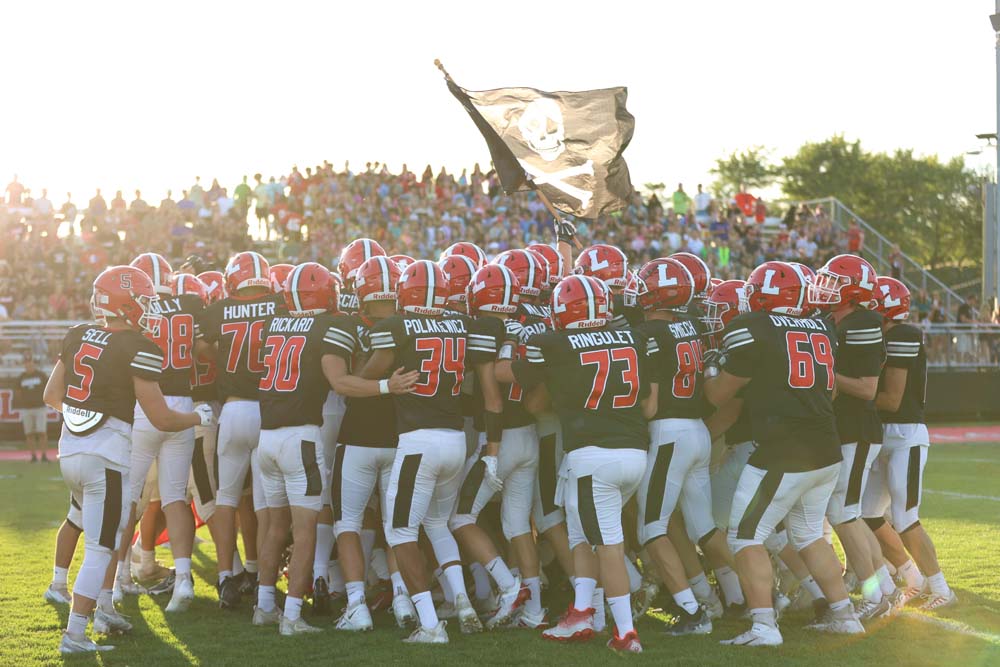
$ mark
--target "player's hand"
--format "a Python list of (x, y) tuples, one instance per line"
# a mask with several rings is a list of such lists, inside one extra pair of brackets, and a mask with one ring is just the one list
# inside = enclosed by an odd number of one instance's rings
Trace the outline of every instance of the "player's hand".
[(405, 372), (403, 367), (399, 367), (392, 375), (389, 379), (389, 391), (393, 394), (403, 394), (410, 393), (414, 385), (419, 378), (419, 371), (415, 370)]
[(556, 233), (557, 239), (560, 242), (572, 243), (576, 233), (576, 228), (574, 223), (569, 220), (564, 218), (555, 220), (554, 225)]
[(485, 472), (484, 479), (489, 487), (495, 492), (500, 492), (503, 487), (503, 481), (497, 476), (498, 461), (497, 457), (488, 455), (481, 458), (485, 466)]
[(200, 403), (194, 406), (194, 413), (197, 414), (200, 419), (200, 426), (205, 427), (210, 427), (216, 424), (216, 418), (215, 413), (211, 406), (204, 403)]
[(512, 342), (516, 345), (520, 344), (524, 331), (524, 327), (520, 321), (509, 319), (504, 321), (505, 329), (505, 342)]
[(715, 366), (721, 366), (722, 352), (717, 349), (708, 349), (703, 352), (703, 362), (704, 366), (714, 365)]

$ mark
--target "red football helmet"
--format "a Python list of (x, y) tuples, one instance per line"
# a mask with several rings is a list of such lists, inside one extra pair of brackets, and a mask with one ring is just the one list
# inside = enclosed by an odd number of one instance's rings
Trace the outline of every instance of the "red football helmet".
[(467, 300), (470, 314), (474, 315), (481, 311), (508, 314), (513, 314), (517, 311), (519, 298), (519, 282), (515, 273), (507, 265), (491, 263), (476, 271), (467, 289), (468, 293)]
[(230, 259), (225, 271), (225, 284), (227, 294), (234, 295), (241, 289), (252, 287), (264, 287), (271, 288), (269, 264), (260, 254), (252, 251), (245, 251), (236, 254)]
[(326, 312), (334, 313), (338, 312), (339, 292), (335, 282), (327, 269), (314, 261), (296, 265), (289, 274), (283, 292), (285, 303), (290, 314), (295, 317), (317, 315)]
[(294, 265), (282, 263), (270, 266), (270, 278), (272, 291), (276, 294), (282, 293), (285, 288), (286, 280), (288, 276), (294, 268)]
[(556, 249), (551, 246), (546, 244), (537, 243), (528, 245), (526, 249), (536, 253), (546, 260), (548, 264), (548, 282), (550, 287), (554, 286), (562, 279), (565, 269), (562, 255)]
[(843, 254), (834, 257), (816, 272), (816, 276), (809, 286), (808, 295), (811, 304), (819, 306), (827, 306), (839, 304), (861, 305), (867, 308), (873, 307), (873, 299), (877, 274), (869, 262), (855, 255)]
[(137, 268), (144, 272), (152, 280), (156, 294), (168, 295), (172, 294), (170, 281), (173, 271), (168, 261), (163, 257), (156, 253), (147, 252), (141, 254), (131, 261), (130, 266)]
[(487, 258), (485, 253), (480, 247), (473, 243), (469, 242), (458, 242), (453, 244), (441, 253), (439, 261), (454, 255), (462, 255), (467, 257), (473, 261), (476, 265), (477, 270), (487, 263)]
[(623, 294), (623, 304), (627, 307), (633, 307), (637, 305), (638, 297), (641, 287), (641, 282), (636, 271), (629, 269), (627, 282)]
[(385, 256), (375, 256), (366, 261), (357, 269), (354, 282), (355, 294), (361, 304), (376, 301), (395, 301), (397, 297), (397, 286), (402, 269), (396, 262)]
[(746, 283), (742, 280), (728, 280), (721, 282), (713, 288), (705, 302), (705, 314), (702, 319), (710, 332), (722, 331), (728, 323), (738, 315), (746, 311), (742, 309), (746, 307), (744, 292)]
[(587, 329), (603, 327), (609, 322), (612, 316), (610, 308), (610, 294), (606, 285), (595, 277), (583, 275), (571, 275), (562, 279), (553, 291), (551, 299), (551, 317), (553, 326), (556, 330)]
[(391, 255), (389, 259), (395, 262), (399, 267), (401, 271), (414, 262), (416, 260), (414, 258), (408, 255), (402, 254)]
[(336, 283), (340, 292), (343, 292), (344, 288), (344, 282), (340, 274), (334, 270), (330, 271), (332, 277)]
[(94, 281), (91, 305), (95, 318), (99, 323), (106, 324), (106, 318), (121, 318), (133, 328), (144, 333), (155, 333), (162, 317), (151, 312), (151, 304), (158, 299), (152, 279), (141, 269), (131, 266), (113, 266), (104, 270)]
[(641, 267), (638, 273), (639, 287), (638, 302), (644, 311), (677, 310), (684, 310), (694, 297), (694, 283), (692, 275), (684, 264), (672, 258), (660, 258), (652, 260)]
[(218, 271), (204, 271), (196, 277), (205, 285), (207, 291), (208, 303), (213, 303), (227, 297), (224, 275)]
[(895, 278), (884, 276), (878, 276), (876, 283), (877, 303), (876, 310), (889, 320), (900, 321), (908, 319), (910, 310), (911, 294), (907, 286)]
[(577, 258), (575, 265), (574, 273), (594, 277), (603, 282), (610, 288), (625, 288), (627, 284), (628, 264), (625, 254), (617, 247), (605, 244), (595, 244), (584, 250)]
[(338, 270), (343, 280), (348, 284), (352, 283), (358, 268), (366, 261), (374, 256), (386, 256), (387, 254), (380, 244), (371, 239), (361, 238), (353, 241), (344, 248), (339, 259)]
[(810, 267), (804, 264), (799, 262), (792, 261), (787, 263), (799, 268), (806, 278), (809, 283), (813, 282), (816, 276), (816, 272)]
[(509, 268), (517, 278), (519, 286), (519, 295), (533, 297), (539, 296), (542, 288), (547, 280), (547, 271), (537, 256), (527, 250), (513, 249), (502, 252), (492, 262)]
[(467, 304), (467, 288), (477, 270), (476, 262), (464, 255), (457, 254), (441, 259), (438, 263), (446, 279), (448, 295), (447, 300), (450, 308), (459, 312), (468, 313)]
[(765, 311), (799, 317), (803, 315), (806, 304), (807, 279), (801, 270), (785, 262), (777, 261), (768, 261), (755, 268), (749, 275), (744, 290), (748, 311)]
[(439, 266), (428, 260), (418, 260), (402, 271), (399, 279), (397, 291), (397, 305), (398, 309), (411, 313), (434, 316), (443, 315), (447, 301), (448, 291), (447, 281), (443, 272)]
[(720, 278), (715, 277), (711, 277), (709, 283), (708, 293), (710, 293), (724, 281)]
[(705, 298), (709, 289), (711, 281), (711, 271), (705, 262), (699, 256), (686, 252), (680, 252), (669, 255), (669, 258), (678, 261), (686, 267), (692, 276), (694, 288), (694, 298)]
[(209, 302), (209, 295), (207, 287), (195, 275), (189, 274), (176, 274), (172, 281), (172, 295), (177, 296), (191, 294), (200, 298), (203, 303), (207, 305)]

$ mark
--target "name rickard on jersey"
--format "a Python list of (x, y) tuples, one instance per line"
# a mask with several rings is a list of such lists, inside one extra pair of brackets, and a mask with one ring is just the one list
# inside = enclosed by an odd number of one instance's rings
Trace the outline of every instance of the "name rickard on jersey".
[(314, 320), (312, 317), (276, 317), (271, 321), (268, 331), (271, 333), (293, 333), (310, 332)]
[(225, 320), (254, 319), (268, 317), (274, 315), (275, 305), (273, 301), (258, 302), (228, 305), (223, 308), (223, 316)]
[(602, 331), (586, 333), (571, 334), (567, 337), (573, 350), (578, 349), (593, 347), (610, 344), (635, 345), (631, 330), (619, 330), (617, 331)]
[(412, 319), (408, 318), (404, 320), (406, 335), (412, 335), (434, 333), (441, 333), (462, 334), (466, 333), (465, 323), (461, 320), (455, 319), (444, 319), (440, 320), (430, 319)]

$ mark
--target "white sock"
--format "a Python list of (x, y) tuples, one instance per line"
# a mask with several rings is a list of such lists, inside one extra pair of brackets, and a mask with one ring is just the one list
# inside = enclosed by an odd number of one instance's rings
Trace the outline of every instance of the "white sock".
[(515, 567), (510, 568), (510, 571), (513, 577), (519, 577), (521, 576), (519, 568), (515, 566)]
[(85, 634), (89, 620), (89, 616), (71, 612), (67, 624), (67, 633), (72, 636), (77, 637)]
[(152, 568), (155, 564), (155, 550), (150, 550), (140, 549), (140, 564), (143, 569)]
[(229, 578), (233, 577), (233, 572), (230, 570), (224, 570), (218, 573), (218, 580), (220, 583), (224, 581)]
[(699, 602), (704, 602), (710, 600), (712, 596), (712, 589), (703, 571), (696, 576), (696, 577), (689, 579), (690, 588)]
[(422, 627), (426, 629), (433, 629), (437, 627), (439, 621), (436, 612), (430, 591), (423, 591), (412, 596), (412, 600), (416, 608), (420, 621)]
[(175, 572), (177, 576), (186, 575), (191, 576), (192, 558), (175, 558)]
[(810, 575), (800, 581), (800, 586), (806, 590), (811, 595), (814, 600), (825, 598), (824, 594), (813, 577)]
[(928, 576), (927, 579), (931, 592), (937, 595), (945, 596), (949, 595), (950, 589), (942, 572), (939, 571), (938, 573)]
[(530, 592), (530, 596), (526, 602), (525, 607), (528, 612), (534, 615), (540, 613), (542, 609), (541, 602), (541, 581), (539, 576), (526, 578), (523, 583), (527, 586)]
[(387, 556), (384, 548), (380, 547), (373, 548), (371, 566), (379, 580), (382, 581), (390, 579), (390, 574), (388, 566)]
[(774, 608), (756, 608), (750, 610), (752, 619), (754, 623), (760, 623), (773, 628), (777, 627)]
[(446, 602), (454, 603), (455, 598), (455, 594), (446, 578), (445, 577), (441, 568), (436, 568), (434, 573), (444, 595)]
[(908, 560), (897, 569), (898, 574), (902, 577), (905, 582), (907, 587), (919, 589), (923, 589), (925, 582), (925, 578), (918, 568), (912, 560)]
[(889, 572), (887, 567), (883, 565), (875, 572), (878, 579), (882, 594), (884, 595), (891, 595), (894, 591), (896, 587)]
[(476, 598), (482, 600), (488, 598), (492, 592), (489, 576), (483, 565), (478, 562), (472, 562), (469, 567), (471, 573), (475, 584), (475, 594)]
[(603, 587), (596, 587), (594, 593), (591, 604), (594, 611), (594, 623), (595, 629), (603, 630), (606, 625), (605, 612), (605, 596)]
[(738, 576), (729, 566), (724, 566), (715, 569), (714, 572), (725, 597), (726, 605), (743, 604), (745, 600)]
[(830, 603), (830, 611), (836, 612), (850, 607), (851, 602), (849, 597), (842, 600)]
[(626, 569), (629, 581), (629, 586), (630, 592), (636, 592), (641, 588), (642, 582), (642, 577), (635, 565), (627, 556), (625, 562)]
[(317, 524), (313, 568), (313, 581), (321, 577), (326, 578), (328, 577), (330, 555), (332, 551), (334, 540), (332, 528), (329, 524)]
[(115, 612), (113, 604), (112, 589), (101, 589), (97, 599), (97, 608), (103, 611), (110, 612)]
[(238, 549), (234, 549), (234, 552), (232, 562), (232, 571), (234, 576), (239, 576), (245, 570), (242, 559), (240, 553)]
[(301, 598), (297, 598), (289, 596), (285, 600), (284, 617), (290, 621), (294, 621), (299, 619), (301, 615), (301, 610), (303, 602)]
[(461, 565), (455, 564), (445, 568), (443, 574), (445, 579), (448, 583), (448, 585), (452, 592), (453, 598), (460, 594), (466, 594), (463, 570)]
[(400, 572), (392, 572), (390, 576), (393, 588), (393, 595), (401, 594), (408, 595), (408, 590), (404, 580)]
[(694, 614), (698, 611), (699, 605), (697, 600), (692, 590), (689, 588), (673, 595), (675, 602), (689, 614)]
[(348, 599), (348, 605), (351, 606), (363, 602), (365, 599), (365, 591), (364, 582), (356, 581), (346, 582), (346, 588)]
[(877, 575), (873, 575), (862, 582), (861, 589), (864, 599), (876, 603), (880, 602), (882, 598), (882, 590)]
[(63, 568), (56, 566), (53, 569), (53, 576), (52, 585), (66, 587), (68, 580), (68, 568)]
[(616, 597), (608, 597), (607, 601), (612, 613), (616, 629), (616, 635), (621, 638), (634, 629), (630, 600), (630, 594)]
[(262, 611), (269, 612), (273, 611), (276, 605), (275, 601), (276, 593), (276, 587), (273, 585), (269, 586), (261, 585), (258, 588), (258, 598), (257, 605)]
[(120, 583), (132, 583), (132, 578), (131, 569), (132, 565), (131, 561), (130, 554), (126, 552), (126, 556), (124, 560), (119, 560), (118, 563), (116, 577)]
[(346, 587), (341, 568), (338, 560), (331, 560), (328, 565), (328, 574), (331, 593), (332, 592), (346, 593)]
[(492, 559), (485, 567), (497, 585), (500, 590), (507, 590), (515, 584), (515, 580), (514, 576), (505, 563), (499, 556)]
[(244, 566), (247, 573), (256, 575), (258, 572), (257, 560), (246, 560)]
[(574, 585), (575, 599), (574, 604), (574, 608), (581, 611), (591, 608), (595, 591), (597, 584), (597, 580), (587, 577), (576, 577)]
[(360, 539), (362, 547), (365, 569), (365, 577), (367, 577), (370, 562), (375, 540), (376, 534), (373, 529), (362, 529), (360, 533)]

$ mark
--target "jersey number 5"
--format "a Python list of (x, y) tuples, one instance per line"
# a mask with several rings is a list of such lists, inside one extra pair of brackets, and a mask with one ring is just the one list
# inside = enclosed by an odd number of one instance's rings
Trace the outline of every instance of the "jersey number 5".
[(430, 352), (430, 356), (424, 359), (420, 365), (420, 372), (426, 375), (426, 381), (416, 383), (413, 387), (413, 393), (420, 396), (431, 397), (436, 395), (440, 384), (441, 371), (454, 375), (454, 382), (451, 388), (451, 396), (459, 396), (464, 378), (466, 340), (462, 338), (421, 338), (416, 340), (415, 349), (419, 352)]
[(815, 364), (825, 366), (827, 377), (827, 390), (833, 390), (835, 382), (834, 361), (830, 340), (825, 334), (794, 331), (787, 331), (786, 340), (789, 363), (788, 383), (791, 388), (804, 389), (812, 388), (815, 383)]
[(88, 363), (88, 360), (98, 361), (105, 348), (88, 343), (83, 343), (73, 359), (73, 372), (80, 377), (80, 386), (68, 385), (66, 389), (66, 397), (78, 402), (84, 402), (89, 399), (91, 392), (91, 386), (94, 376), (94, 368), (92, 363)]
[(611, 368), (614, 363), (623, 363), (624, 367), (621, 371), (621, 385), (628, 385), (625, 393), (617, 394), (612, 397), (612, 408), (617, 409), (632, 408), (636, 403), (639, 391), (639, 384), (637, 354), (635, 349), (630, 347), (586, 351), (580, 353), (580, 365), (596, 365), (596, 370), (591, 390), (585, 404), (586, 409), (597, 410), (607, 389)]

